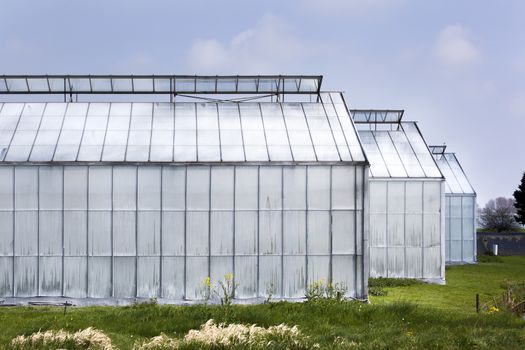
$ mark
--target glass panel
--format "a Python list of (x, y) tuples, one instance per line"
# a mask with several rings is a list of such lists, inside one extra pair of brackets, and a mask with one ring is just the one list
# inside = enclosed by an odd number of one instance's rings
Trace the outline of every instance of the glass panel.
[(259, 79), (258, 84), (258, 92), (276, 92), (279, 81), (276, 79), (266, 79), (262, 78), (264, 79)]
[(133, 87), (135, 92), (151, 92), (153, 89), (153, 79), (151, 78), (139, 78), (135, 77), (134, 79), (133, 77)]
[(387, 131), (376, 131), (371, 133), (375, 136), (376, 142), (381, 153), (384, 161), (387, 167), (391, 177), (408, 177), (404, 169), (400, 159)]
[(138, 115), (146, 116), (150, 116), (152, 113), (152, 104), (150, 103), (133, 103), (132, 106), (132, 115), (135, 116), (140, 116)]
[(26, 103), (24, 107), (24, 109), (22, 113), (22, 116), (31, 116), (38, 117), (42, 116), (44, 109), (46, 105), (45, 103)]
[(36, 145), (41, 145), (54, 146), (57, 142), (60, 132), (59, 130), (46, 130), (40, 129), (34, 143)]
[[(341, 97), (341, 93), (333, 93), (329, 95), (333, 101), (333, 107), (338, 118), (343, 132), (346, 138), (353, 160), (358, 161), (364, 161), (364, 155), (359, 142), (354, 125), (351, 118)], [(325, 108), (329, 105), (325, 103)]]
[(103, 147), (102, 161), (122, 161), (124, 160), (126, 151), (126, 147), (121, 145), (107, 145)]
[(191, 103), (180, 103), (175, 105), (175, 123), (174, 146), (174, 157), (175, 161), (196, 161), (196, 127), (195, 108), (195, 104)]
[(24, 103), (5, 103), (0, 113), (0, 117), (19, 117), (21, 114), (24, 107)]
[(166, 130), (153, 130), (151, 143), (152, 145), (161, 146), (170, 146), (170, 149), (173, 144), (173, 136), (174, 134), (172, 130), (164, 131)]
[[(66, 89), (69, 91), (91, 91), (92, 86), (90, 84), (90, 80), (87, 78), (70, 78), (72, 79), (67, 79), (66, 85)], [(93, 91), (97, 91), (96, 90), (93, 85)], [(63, 86), (62, 84), (61, 90), (63, 90)], [(107, 91), (111, 91), (110, 88), (109, 90), (105, 90)]]
[(213, 161), (220, 161), (219, 133), (218, 126), (217, 104), (197, 104), (197, 116), (196, 120), (198, 129), (197, 134), (198, 160)]
[(37, 131), (35, 130), (17, 130), (14, 135), (11, 145), (17, 146), (24, 145), (32, 145), (34, 140), (36, 136)]
[(170, 79), (169, 79), (158, 78), (154, 79), (154, 90), (158, 92), (167, 92), (171, 91), (171, 86)]
[(92, 146), (86, 145), (82, 145), (79, 152), (78, 157), (78, 161), (99, 161), (101, 157), (102, 149), (102, 145)]
[(38, 130), (39, 124), (40, 126), (41, 117), (31, 116), (26, 116), (22, 115), (18, 123), (17, 130)]
[(375, 139), (371, 131), (360, 131), (360, 136), (362, 143), (364, 149), (367, 155), (368, 159), (370, 163), (370, 170), (372, 177), (391, 177), (387, 169), (378, 147), (376, 143)]
[(450, 153), (444, 155), (449, 164), (452, 171), (456, 177), (461, 188), (463, 193), (467, 193), (471, 194), (475, 192), (474, 191), (467, 179), (467, 178), (458, 161), (455, 155)]
[(232, 78), (233, 79), (220, 79), (217, 83), (217, 91), (219, 92), (223, 92), (236, 91), (236, 85), (237, 87), (236, 79)]
[(307, 203), (308, 209), (330, 209), (331, 205), (330, 200), (330, 168), (325, 166), (311, 166), (307, 168), (307, 192), (308, 190)]
[(8, 91), (17, 92), (27, 92), (28, 88), (27, 83), (25, 78), (13, 78), (9, 79), (5, 79), (5, 80), (7, 84)]
[(441, 171), (445, 178), (447, 187), (447, 193), (463, 193), (461, 186), (459, 184), (444, 155), (438, 155), (436, 161)]
[(196, 90), (199, 91), (209, 92), (212, 91), (216, 91), (216, 79), (197, 79), (196, 82)]
[(58, 78), (49, 78), (48, 81), (49, 81), (49, 85), (51, 89), (51, 91), (64, 91), (64, 85), (65, 87), (64, 79)]
[(153, 120), (153, 130), (162, 130), (166, 131), (174, 129), (174, 105), (171, 103), (154, 103)]
[(31, 150), (31, 146), (25, 145), (18, 146), (14, 145), (11, 145), (5, 158), (5, 161), (27, 161), (28, 158)]
[(108, 103), (90, 103), (89, 105), (88, 116), (96, 116), (107, 117), (109, 114), (110, 108), (110, 104)]
[(318, 89), (318, 80), (316, 79), (308, 79), (302, 78), (300, 82), (299, 90), (301, 91), (310, 92), (317, 91)]
[(127, 79), (115, 78), (112, 80), (113, 86), (113, 91), (120, 92), (131, 92), (132, 90), (132, 83), (131, 79)]
[(243, 92), (244, 91), (256, 91), (257, 87), (257, 83), (256, 79), (240, 79), (239, 78), (237, 91)]
[(150, 153), (150, 161), (157, 162), (168, 162), (173, 160), (173, 147), (170, 145), (169, 147), (163, 146), (151, 146)]
[(126, 161), (132, 161), (141, 162), (148, 161), (149, 159), (149, 153), (150, 147), (148, 146), (142, 146), (130, 145), (127, 147), (126, 156)]
[(195, 79), (184, 79), (180, 78), (175, 80), (175, 85), (177, 93), (178, 92), (195, 92)]
[(405, 134), (401, 131), (390, 131), (389, 134), (392, 139), (407, 173), (409, 177), (423, 177), (426, 175), (420, 165), (418, 160), (411, 147)]
[(402, 127), (405, 131), (407, 138), (412, 146), (416, 155), (419, 160), (422, 167), (425, 173), (429, 177), (441, 177), (441, 174), (435, 163), (433, 158), (428, 149), (415, 123), (401, 123)]
[(32, 149), (31, 154), (29, 160), (32, 161), (51, 161), (55, 150), (55, 146), (39, 146), (35, 145)]
[(112, 84), (110, 79), (108, 78), (92, 78), (91, 80), (91, 84), (93, 91), (100, 92), (108, 92), (112, 91)]
[(44, 115), (41, 122), (40, 128), (41, 132), (43, 130), (60, 130), (62, 126), (62, 123), (64, 118), (63, 116), (51, 115), (48, 116)]
[(292, 160), (290, 145), (288, 141), (288, 138), (281, 109), (279, 104), (267, 103), (260, 104), (268, 147), (270, 161), (288, 161)]
[(69, 117), (85, 117), (88, 111), (88, 107), (90, 109), (92, 104), (84, 103), (68, 103), (67, 106), (66, 116)]
[(118, 145), (125, 146), (127, 143), (128, 132), (126, 131), (107, 131), (107, 133), (105, 139), (105, 145)]
[(299, 91), (299, 89), (300, 79), (284, 79), (284, 87), (283, 91), (291, 92), (295, 92)]
[(238, 104), (219, 104), (219, 118), (220, 132), (222, 156), (222, 160), (227, 161), (245, 161), (242, 135)]

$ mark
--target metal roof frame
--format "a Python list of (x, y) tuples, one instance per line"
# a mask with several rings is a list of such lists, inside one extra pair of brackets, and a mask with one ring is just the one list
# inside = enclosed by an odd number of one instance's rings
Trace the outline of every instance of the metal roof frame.
[(284, 94), (320, 94), (323, 75), (0, 75), (0, 94), (94, 94), (168, 94), (172, 95), (183, 94), (271, 94), (275, 95)]
[(402, 118), (404, 114), (404, 110), (388, 109), (351, 109), (350, 112), (354, 121), (354, 123), (359, 124), (397, 124), (401, 123)]

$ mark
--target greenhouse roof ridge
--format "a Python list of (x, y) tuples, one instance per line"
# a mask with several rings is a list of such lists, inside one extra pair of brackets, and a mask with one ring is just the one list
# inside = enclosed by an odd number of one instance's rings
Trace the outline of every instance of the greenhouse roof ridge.
[(319, 94), (323, 77), (322, 75), (0, 75), (0, 94), (168, 94), (173, 95), (184, 94)]
[(353, 118), (355, 123), (366, 124), (370, 123), (373, 124), (381, 123), (390, 124), (396, 124), (400, 123), (404, 114), (404, 110), (390, 109), (351, 109), (350, 112)]

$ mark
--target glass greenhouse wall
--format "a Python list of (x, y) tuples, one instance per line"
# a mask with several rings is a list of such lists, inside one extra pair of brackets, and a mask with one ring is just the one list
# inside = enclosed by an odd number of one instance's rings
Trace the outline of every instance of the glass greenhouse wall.
[(445, 213), (444, 180), (415, 122), (405, 122), (401, 120), (404, 111), (374, 110), (351, 110), (366, 154), (370, 162), (370, 277), (415, 278), (443, 284), (445, 276), (445, 242), (444, 217)]
[(212, 285), (231, 272), (239, 286), (235, 299), (256, 300), (272, 293), (274, 297), (288, 299), (302, 298), (309, 283), (321, 279), (346, 285), (350, 297), (366, 298), (368, 273), (368, 164), (341, 96), (335, 92), (313, 103), (255, 103), (251, 102), (157, 103), (0, 103), (0, 296), (14, 302), (38, 297), (74, 299), (78, 303), (112, 303), (143, 298), (155, 298), (168, 302), (203, 300), (205, 293), (204, 281), (209, 275)]
[(445, 152), (445, 146), (430, 146), (432, 152), (440, 169), (444, 175), (446, 180), (445, 201), (446, 221), (445, 225), (446, 237), (446, 261), (450, 263), (474, 263), (476, 260), (476, 233), (475, 218), (476, 194), (454, 153)]

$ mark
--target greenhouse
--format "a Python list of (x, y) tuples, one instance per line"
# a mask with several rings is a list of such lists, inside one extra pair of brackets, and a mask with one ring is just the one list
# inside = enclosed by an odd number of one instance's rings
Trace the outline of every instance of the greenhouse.
[(475, 221), (476, 193), (472, 187), (455, 154), (446, 152), (446, 146), (429, 146), (438, 165), (446, 180), (445, 189), (445, 205), (446, 221), (445, 225), (446, 239), (446, 259), (447, 263), (474, 263), (476, 260), (476, 230)]
[[(0, 76), (0, 94), (5, 97), (0, 106), (0, 298), (14, 302), (33, 300), (70, 300), (77, 304), (125, 303), (135, 300), (155, 298), (162, 302), (190, 302), (206, 299), (209, 294), (208, 276), (212, 287), (230, 273), (238, 287), (234, 298), (251, 302), (270, 296), (285, 299), (304, 298), (306, 286), (321, 279), (346, 286), (348, 297), (366, 298), (368, 274), (368, 164), (341, 93), (322, 93), (320, 76), (171, 76)], [(438, 231), (440, 171), (433, 180), (423, 179), (409, 185), (434, 201), (424, 202), (425, 226)], [(440, 239), (428, 234), (418, 251), (425, 261), (439, 258)], [(425, 276), (437, 274), (436, 268), (420, 267)], [(376, 180), (373, 185), (376, 195), (381, 185)], [(153, 101), (137, 102), (139, 98)]]
[(445, 266), (444, 193), (444, 179), (429, 150), (416, 123), (402, 121), (404, 112), (400, 110), (350, 110), (366, 154), (370, 163), (370, 235), (369, 239), (370, 259), (370, 277), (415, 278), (436, 283), (444, 283)]

